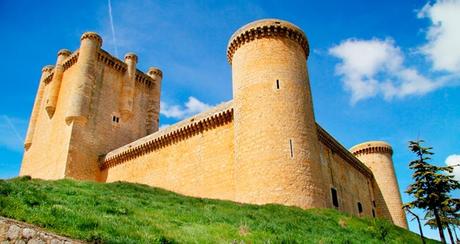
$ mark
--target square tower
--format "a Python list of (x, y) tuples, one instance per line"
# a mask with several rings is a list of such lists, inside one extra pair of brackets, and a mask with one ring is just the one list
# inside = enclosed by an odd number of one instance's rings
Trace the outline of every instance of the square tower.
[(100, 174), (99, 165), (99, 156), (119, 147), (158, 130), (162, 72), (157, 68), (151, 68), (147, 75), (136, 69), (137, 57), (134, 53), (127, 53), (123, 62), (101, 49), (102, 41), (101, 37), (92, 31), (82, 34), (80, 49), (72, 53), (67, 50), (59, 51), (55, 67), (47, 66), (43, 69), (33, 109), (25, 142), (25, 150), (20, 175), (29, 175), (33, 177), (47, 179), (71, 178), (89, 180), (104, 180)]

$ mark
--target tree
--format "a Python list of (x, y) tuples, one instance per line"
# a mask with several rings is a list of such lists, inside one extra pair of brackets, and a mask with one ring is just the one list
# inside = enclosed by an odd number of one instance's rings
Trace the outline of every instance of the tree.
[[(456, 209), (452, 208), (443, 208), (440, 214), (440, 217), (443, 228), (447, 229), (451, 243), (455, 243), (453, 234), (452, 235), (452, 231), (453, 230), (455, 234), (455, 228), (460, 225), (460, 214)], [(434, 217), (434, 215), (432, 211), (428, 211), (425, 216), (425, 219), (427, 219), (427, 221), (425, 225), (429, 225), (432, 228), (437, 228), (436, 221)], [(455, 235), (455, 239), (457, 239), (458, 240), (456, 236)]]
[(417, 158), (409, 163), (409, 168), (413, 170), (414, 172), (412, 176), (414, 183), (410, 184), (406, 192), (407, 193), (416, 199), (404, 205), (408, 208), (419, 208), (424, 210), (434, 216), (434, 221), (439, 232), (440, 238), (443, 243), (446, 243), (443, 231), (443, 224), (441, 218), (448, 208), (455, 209), (455, 213), (459, 212), (460, 199), (453, 198), (450, 196), (450, 192), (457, 189), (460, 189), (460, 183), (454, 179), (453, 173), (453, 167), (449, 166), (445, 166), (443, 167), (430, 164), (431, 157), (430, 156), (434, 154), (431, 147), (423, 147), (421, 144), (425, 141), (421, 140), (416, 141), (410, 141), (409, 149), (416, 154)]

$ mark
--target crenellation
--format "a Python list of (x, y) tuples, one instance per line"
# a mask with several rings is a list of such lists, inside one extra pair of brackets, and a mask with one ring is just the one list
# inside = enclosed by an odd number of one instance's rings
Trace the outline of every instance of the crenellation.
[(275, 19), (266, 19), (253, 22), (239, 29), (231, 36), (227, 48), (227, 57), (232, 69), (233, 99), (163, 129), (159, 129), (161, 89), (164, 74), (158, 67), (152, 67), (145, 73), (137, 69), (138, 57), (133, 53), (127, 53), (122, 61), (101, 48), (103, 39), (95, 32), (84, 33), (80, 40), (80, 48), (73, 52), (66, 50), (59, 51), (55, 67), (47, 66), (43, 68), (25, 142), (25, 150), (20, 174), (47, 179), (71, 178), (104, 182), (123, 181), (142, 183), (175, 191), (186, 195), (256, 204), (272, 203), (297, 206), (302, 208), (321, 207), (335, 208), (358, 216), (374, 216), (389, 219), (398, 225), (407, 228), (392, 160), (393, 149), (386, 142), (368, 142), (355, 146), (349, 151), (316, 122), (306, 61), (309, 55), (309, 44), (305, 33), (298, 27), (286, 21)]

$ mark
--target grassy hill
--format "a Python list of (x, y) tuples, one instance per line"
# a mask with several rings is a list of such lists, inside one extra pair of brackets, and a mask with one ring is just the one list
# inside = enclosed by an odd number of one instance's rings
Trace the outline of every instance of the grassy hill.
[(317, 209), (303, 210), (299, 208), (276, 205), (265, 205), (261, 206), (235, 203), (233, 202), (186, 197), (164, 190), (143, 185), (122, 182), (106, 184), (68, 180), (49, 181), (31, 180), (25, 177), (8, 180), (0, 180), (0, 215), (37, 225), (61, 235), (83, 240), (110, 243), (228, 243), (232, 242), (259, 243), (265, 242), (274, 243), (420, 243), (419, 236), (382, 220), (352, 217), (331, 209)]

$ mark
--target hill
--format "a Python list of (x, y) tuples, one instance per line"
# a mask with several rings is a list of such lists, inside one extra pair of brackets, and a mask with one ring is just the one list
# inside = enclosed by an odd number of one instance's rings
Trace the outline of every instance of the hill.
[(107, 243), (224, 243), (234, 242), (257, 243), (261, 242), (280, 243), (377, 243), (385, 242), (394, 243), (420, 243), (419, 237), (413, 233), (393, 225), (383, 220), (353, 217), (332, 209), (303, 209), (270, 204), (261, 206), (224, 201), (187, 197), (165, 190), (144, 185), (121, 182), (113, 183), (99, 183), (68, 180), (47, 181), (31, 179), (26, 176), (7, 180), (0, 180), (0, 215), (33, 224), (65, 236), (76, 239)]

